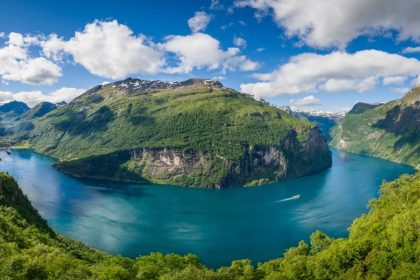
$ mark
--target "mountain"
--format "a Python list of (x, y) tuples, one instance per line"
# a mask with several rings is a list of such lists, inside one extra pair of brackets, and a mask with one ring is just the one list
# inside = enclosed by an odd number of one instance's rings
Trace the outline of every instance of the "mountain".
[(343, 119), (346, 113), (344, 112), (332, 112), (326, 111), (310, 110), (306, 110), (292, 109), (288, 106), (279, 106), (278, 108), (292, 115), (309, 121), (315, 123), (324, 135), (327, 141), (331, 140), (330, 130), (339, 122)]
[(20, 119), (24, 119), (28, 120), (41, 117), (58, 107), (58, 105), (53, 103), (47, 102), (41, 102), (32, 108), (21, 115)]
[(34, 128), (23, 131), (19, 129), (14, 136), (15, 143), (26, 143), (37, 151), (61, 159), (54, 167), (64, 172), (78, 176), (140, 182), (149, 182), (191, 186), (220, 187), (248, 184), (252, 185), (301, 176), (317, 172), (331, 165), (331, 154), (323, 137), (316, 125), (296, 118), (264, 102), (255, 100), (250, 96), (225, 87), (217, 80), (193, 79), (181, 82), (148, 81), (130, 78), (125, 80), (92, 88), (68, 104), (61, 106), (40, 118), (33, 120)]
[(327, 111), (307, 110), (294, 110), (292, 113), (294, 116), (316, 123), (319, 128), (323, 133), (326, 140), (329, 141), (331, 140), (331, 129), (341, 121), (344, 117), (346, 113), (344, 112), (331, 112)]
[(211, 269), (200, 263), (198, 257), (190, 254), (184, 255), (153, 253), (133, 259), (110, 255), (54, 233), (31, 205), (14, 180), (8, 174), (0, 173), (0, 279), (132, 279), (169, 279), (224, 279), (228, 280), (243, 279), (397, 279), (411, 280), (418, 279), (420, 269), (419, 238), (420, 215), (418, 210), (420, 206), (420, 174), (403, 176), (395, 181), (383, 184), (381, 188), (381, 197), (370, 203), (371, 211), (355, 220), (349, 229), (349, 237), (334, 239), (319, 231), (314, 232), (310, 237), (310, 245), (303, 241), (286, 251), (283, 257), (254, 265), (250, 260), (234, 260), (231, 265), (215, 269)]
[(342, 150), (370, 155), (387, 159), (397, 162), (410, 164), (419, 170), (420, 166), (420, 87), (416, 87), (401, 99), (378, 105), (368, 105), (364, 103), (358, 103), (354, 107), (346, 116), (341, 123), (332, 130), (332, 145)]
[(29, 110), (30, 109), (25, 103), (17, 101), (11, 101), (13, 102), (6, 103), (2, 105), (0, 105), (0, 114), (6, 113), (10, 113), (16, 116), (20, 115)]
[(15, 101), (11, 101), (13, 102), (6, 103), (2, 105), (0, 105), (0, 137), (3, 136), (7, 135), (11, 133), (10, 128), (12, 126), (13, 126), (17, 118), (26, 112), (31, 109), (25, 104), (26, 103)]
[(353, 107), (349, 112), (349, 113), (354, 114), (360, 114), (371, 109), (378, 107), (379, 106), (383, 104), (370, 104), (362, 102), (357, 102)]
[(6, 137), (10, 137), (10, 135), (20, 138), (24, 138), (27, 133), (31, 131), (35, 128), (33, 121), (38, 118), (39, 118), (53, 110), (57, 108), (57, 105), (49, 102), (42, 102), (38, 104), (32, 108), (27, 107), (24, 103), (14, 101), (10, 103), (18, 104), (15, 106), (11, 106), (15, 108), (12, 114), (8, 113), (0, 114), (3, 117), (0, 120), (0, 136)]

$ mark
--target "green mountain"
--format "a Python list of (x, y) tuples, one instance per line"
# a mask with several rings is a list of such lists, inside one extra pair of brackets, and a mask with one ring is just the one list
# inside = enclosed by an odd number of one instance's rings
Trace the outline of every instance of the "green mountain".
[(11, 125), (12, 127), (17, 118), (26, 112), (30, 110), (30, 109), (25, 103), (16, 101), (11, 102), (0, 105), (0, 137), (3, 136), (7, 135), (11, 133), (10, 129)]
[(214, 187), (248, 184), (252, 185), (301, 176), (317, 172), (331, 165), (331, 154), (321, 133), (314, 124), (301, 120), (250, 96), (225, 87), (217, 81), (197, 79), (171, 83), (133, 79), (94, 87), (70, 103), (62, 106), (39, 118), (30, 122), (35, 126), (25, 125), (23, 129), (18, 129), (13, 136), (15, 143), (28, 145), (37, 151), (61, 159), (55, 166), (58, 170), (78, 176), (141, 182), (149, 182), (191, 186)]
[(53, 103), (47, 102), (41, 102), (32, 108), (21, 115), (20, 119), (30, 120), (32, 119), (41, 117), (48, 113), (57, 108), (57, 105)]
[(205, 267), (196, 256), (154, 253), (133, 259), (114, 256), (92, 249), (80, 243), (58, 235), (52, 231), (31, 205), (12, 178), (8, 174), (0, 173), (0, 279), (109, 279), (145, 279), (149, 280), (160, 279), (212, 279), (216, 280), (243, 279), (397, 279), (405, 280), (419, 279), (420, 263), (420, 211), (420, 174), (410, 176), (406, 175), (393, 182), (383, 184), (380, 198), (370, 203), (371, 212), (355, 220), (349, 231), (349, 238), (334, 239), (318, 231), (311, 235), (309, 245), (302, 240), (298, 246), (287, 250), (283, 257), (253, 266), (250, 260), (240, 260), (232, 262), (231, 266), (212, 269)]
[(406, 96), (399, 100), (380, 105), (371, 105), (363, 103), (358, 103), (354, 107), (346, 116), (343, 121), (332, 130), (332, 145), (342, 150), (370, 155), (387, 159), (397, 162), (409, 164), (420, 170), (420, 87), (416, 87), (409, 92)]

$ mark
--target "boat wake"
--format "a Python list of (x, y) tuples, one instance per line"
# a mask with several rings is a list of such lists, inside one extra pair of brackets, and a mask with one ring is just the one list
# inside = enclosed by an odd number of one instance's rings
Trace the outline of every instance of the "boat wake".
[(296, 200), (300, 198), (300, 195), (298, 194), (296, 195), (295, 195), (291, 197), (275, 201), (276, 203), (280, 202), (284, 202), (294, 200)]

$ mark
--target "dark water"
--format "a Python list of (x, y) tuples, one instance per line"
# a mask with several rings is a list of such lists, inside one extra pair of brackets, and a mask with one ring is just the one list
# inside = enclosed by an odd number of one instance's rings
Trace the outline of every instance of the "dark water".
[(235, 259), (248, 258), (256, 262), (281, 256), (286, 248), (296, 245), (302, 239), (307, 240), (312, 232), (319, 229), (334, 237), (344, 237), (354, 218), (367, 211), (367, 202), (378, 195), (378, 188), (382, 180), (392, 180), (404, 173), (413, 173), (412, 168), (382, 160), (333, 150), (333, 167), (320, 174), (260, 187), (217, 190), (184, 188), (171, 186), (141, 185), (77, 179), (60, 173), (51, 167), (53, 160), (29, 151), (15, 151), (9, 156), (1, 154), (0, 170), (8, 172), (15, 177), (36, 208), (57, 232), (108, 252), (133, 257), (155, 251), (166, 253), (193, 253), (198, 255), (205, 264), (213, 267), (228, 264)]

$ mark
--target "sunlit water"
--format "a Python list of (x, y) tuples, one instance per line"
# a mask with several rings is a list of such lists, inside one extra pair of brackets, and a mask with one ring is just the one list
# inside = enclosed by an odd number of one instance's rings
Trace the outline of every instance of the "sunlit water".
[(151, 184), (143, 185), (82, 179), (77, 179), (59, 172), (52, 168), (53, 159), (28, 151), (14, 150), (10, 156), (0, 152), (0, 170), (8, 172), (15, 177), (21, 187), (41, 214), (57, 232), (108, 252), (131, 257), (156, 251), (166, 253), (195, 253), (206, 264), (213, 267), (229, 264), (234, 259), (248, 258), (256, 262), (281, 256), (286, 248), (296, 245), (300, 239), (308, 240), (311, 233), (318, 229), (334, 237), (345, 237), (353, 219), (368, 211), (367, 202), (377, 196), (380, 183), (384, 180), (392, 180), (404, 173), (414, 173), (411, 167), (379, 159), (346, 153), (333, 150), (333, 167), (319, 174), (260, 187), (225, 189), (221, 190), (186, 188)]

